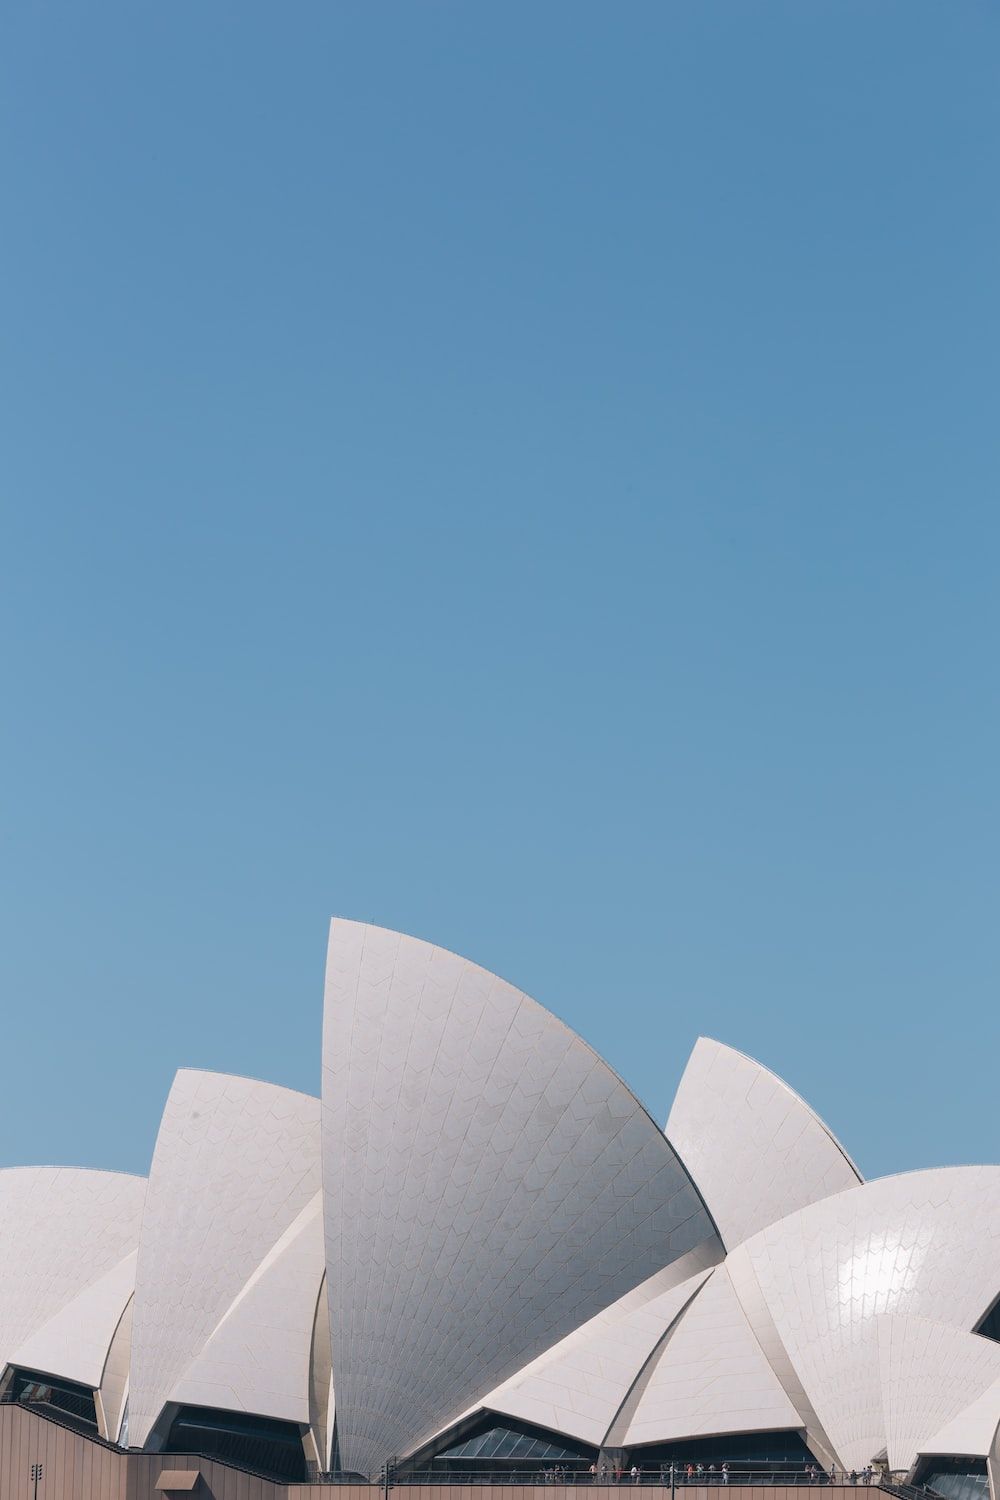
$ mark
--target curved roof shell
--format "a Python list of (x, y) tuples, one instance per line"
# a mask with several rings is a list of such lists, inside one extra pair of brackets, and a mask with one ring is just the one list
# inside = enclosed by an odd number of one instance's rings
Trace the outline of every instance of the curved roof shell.
[(889, 1314), (910, 1315), (969, 1333), (995, 1298), (1000, 1272), (1000, 1167), (941, 1168), (876, 1180), (813, 1205), (760, 1232), (731, 1255), (735, 1267), (746, 1261), (796, 1374), (842, 1465), (865, 1465), (885, 1443), (877, 1341), (879, 1320)]
[(344, 1468), (373, 1473), (390, 1455), (404, 1455), (505, 1377), (672, 1261), (715, 1236), (714, 1225), (679, 1159), (651, 1118), (612, 1070), (560, 1021), (510, 984), (444, 949), (376, 927), (335, 920), (329, 945), (323, 1048), (323, 1141), (330, 1315), (338, 1438)]
[(178, 1073), (169, 1095), (154, 1152), (137, 1262), (129, 1393), (129, 1437), (132, 1444), (142, 1446), (185, 1374), (205, 1350), (222, 1319), (272, 1249), (316, 1195), (320, 1187), (318, 1100), (274, 1085), (226, 1075), (185, 1070)]
[(794, 1211), (858, 1184), (864, 1180), (846, 1152), (817, 1114), (779, 1077), (749, 1057), (714, 1040), (699, 1037), (684, 1072), (667, 1122), (666, 1133), (702, 1192), (728, 1250)]
[[(482, 1400), (484, 1408), (563, 1433), (597, 1446), (604, 1443), (633, 1386), (663, 1338), (710, 1274), (710, 1268), (702, 1268), (681, 1279), (673, 1276), (674, 1266), (656, 1275), (584, 1324)], [(694, 1255), (674, 1264), (688, 1270)]]
[(53, 1167), (0, 1172), (0, 1365), (41, 1371), (93, 1388), (100, 1433), (117, 1435), (128, 1389), (127, 1430), (131, 1445), (157, 1448), (180, 1404), (297, 1423), (312, 1464), (330, 1463), (335, 1424), (340, 1466), (372, 1475), (388, 1456), (424, 1458), (491, 1413), (608, 1450), (797, 1429), (820, 1461), (861, 1468), (882, 1452), (898, 1473), (922, 1455), (965, 1454), (1000, 1463), (1000, 1344), (973, 1332), (1000, 1295), (1000, 1166), (940, 1169), (865, 1182), (819, 1118), (769, 1070), (714, 1041), (696, 1044), (664, 1135), (620, 1079), (581, 1039), (515, 987), (441, 948), (361, 923), (332, 924), (324, 1020), (323, 1101), (254, 1080), (186, 1070), (177, 1075), (165, 1108), (149, 1179)]
[(324, 1270), (324, 1255), (321, 1200), (318, 1192), (260, 1263), (169, 1395), (171, 1400), (184, 1404), (247, 1412), (308, 1425), (310, 1418), (309, 1390), (310, 1358), (317, 1303)]
[(108, 1271), (89, 1284), (42, 1325), (34, 1330), (10, 1355), (10, 1363), (25, 1368), (58, 1375), (96, 1390), (101, 1386), (105, 1364), (112, 1340), (134, 1290), (137, 1251), (133, 1250)]
[(763, 1354), (724, 1265), (714, 1270), (668, 1336), (651, 1369), (624, 1438), (625, 1445), (661, 1442), (714, 1434), (798, 1429), (802, 1420)]
[[(99, 1374), (117, 1318), (109, 1324), (99, 1284), (136, 1249), (147, 1182), (142, 1178), (119, 1173), (69, 1168), (27, 1167), (0, 1170), (0, 1368), (17, 1361), (19, 1351), (34, 1349), (37, 1358), (55, 1361), (57, 1345), (44, 1336), (44, 1326), (91, 1288), (96, 1295), (83, 1304), (84, 1323), (76, 1328), (73, 1343), (65, 1348), (59, 1363)], [(38, 1367), (51, 1374), (64, 1373), (44, 1363)]]
[(877, 1332), (883, 1418), (889, 1467), (894, 1471), (909, 1470), (930, 1436), (954, 1419), (1000, 1380), (1000, 1344), (977, 1335), (911, 1315), (880, 1318)]
[(1000, 1380), (999, 1378), (935, 1431), (925, 1434), (918, 1442), (918, 1455), (954, 1455), (989, 1458), (996, 1450), (1000, 1425)]

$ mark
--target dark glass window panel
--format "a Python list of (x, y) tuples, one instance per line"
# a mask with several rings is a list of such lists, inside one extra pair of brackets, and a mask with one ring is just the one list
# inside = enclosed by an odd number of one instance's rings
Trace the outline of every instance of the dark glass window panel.
[(985, 1461), (968, 1458), (943, 1459), (935, 1457), (928, 1460), (919, 1477), (919, 1482), (947, 1500), (989, 1500), (989, 1487)]
[(585, 1468), (596, 1454), (593, 1449), (557, 1434), (549, 1434), (517, 1424), (487, 1419), (489, 1425), (479, 1432), (465, 1436), (417, 1466), (418, 1470), (434, 1469), (438, 1473), (448, 1472), (457, 1474), (487, 1469), (492, 1465), (517, 1469), (533, 1469), (549, 1464), (564, 1464)]
[(793, 1430), (750, 1434), (738, 1434), (636, 1447), (630, 1450), (630, 1461), (646, 1469), (672, 1462), (684, 1466), (688, 1463), (719, 1466), (726, 1461), (734, 1475), (738, 1470), (762, 1472), (772, 1467), (777, 1472), (788, 1469), (797, 1469), (818, 1462), (805, 1444), (801, 1435)]
[(9, 1388), (9, 1395), (12, 1399), (38, 1408), (77, 1430), (96, 1434), (98, 1427), (94, 1393), (92, 1389), (67, 1380), (60, 1379), (36, 1372), (14, 1369)]
[(249, 1414), (194, 1407), (183, 1407), (178, 1413), (170, 1429), (163, 1451), (170, 1453), (188, 1453), (214, 1457), (271, 1478), (293, 1481), (306, 1479), (305, 1457), (299, 1427), (295, 1424)]
[(974, 1331), (979, 1334), (992, 1340), (1000, 1342), (1000, 1301), (998, 1301)]

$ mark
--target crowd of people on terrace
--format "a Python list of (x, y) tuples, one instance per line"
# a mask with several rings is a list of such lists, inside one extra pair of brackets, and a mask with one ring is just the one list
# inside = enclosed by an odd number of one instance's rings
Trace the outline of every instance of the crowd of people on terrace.
[[(734, 1467), (724, 1460), (719, 1466), (712, 1462), (662, 1463), (655, 1467), (642, 1467), (634, 1463), (628, 1468), (603, 1461), (590, 1463), (586, 1476), (592, 1484), (658, 1484), (672, 1488), (684, 1485), (727, 1485), (731, 1482), (761, 1482), (766, 1475), (775, 1483), (870, 1486), (881, 1478), (872, 1463), (861, 1469), (839, 1470), (835, 1464), (826, 1470), (813, 1463), (798, 1467), (761, 1464), (759, 1469), (744, 1464)], [(543, 1471), (544, 1483), (575, 1483), (582, 1477), (579, 1470), (558, 1464)]]

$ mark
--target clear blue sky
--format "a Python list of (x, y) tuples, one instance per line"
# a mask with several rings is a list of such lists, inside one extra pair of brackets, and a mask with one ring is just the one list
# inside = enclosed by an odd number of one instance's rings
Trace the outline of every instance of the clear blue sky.
[(1000, 838), (998, 656), (1000, 281), (1000, 11), (985, 0), (700, 0), (522, 3), (15, 3), (0, 22), (2, 197), (2, 999), (0, 1158), (145, 1169), (173, 1069), (204, 1065), (317, 1091), (325, 927), (331, 912), (372, 920), (448, 945), (517, 982), (582, 1032), (663, 1119), (690, 1046), (704, 1032), (759, 1056), (815, 1104), (868, 1172), (1000, 1157)]

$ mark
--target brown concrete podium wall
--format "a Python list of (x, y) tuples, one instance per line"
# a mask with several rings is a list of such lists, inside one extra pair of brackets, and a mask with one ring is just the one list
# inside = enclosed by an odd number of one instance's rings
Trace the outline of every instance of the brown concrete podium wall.
[[(162, 1473), (197, 1470), (200, 1476), (193, 1490), (182, 1492), (192, 1500), (382, 1500), (383, 1492), (379, 1485), (349, 1484), (286, 1484), (265, 1479), (196, 1455), (152, 1455), (122, 1452), (52, 1423), (21, 1405), (0, 1403), (0, 1500), (33, 1500), (32, 1464), (44, 1465), (37, 1500), (171, 1500), (171, 1494), (156, 1486)], [(581, 1500), (581, 1491), (596, 1500), (625, 1500), (624, 1492), (636, 1489), (636, 1500), (664, 1500), (666, 1489), (660, 1486), (596, 1485), (585, 1482), (572, 1485), (402, 1485), (394, 1490), (394, 1500)], [(749, 1500), (803, 1500), (812, 1492), (826, 1500), (881, 1500), (878, 1490), (862, 1486), (740, 1486), (734, 1482), (727, 1486), (678, 1486), (678, 1500), (721, 1500), (721, 1489), (738, 1490)]]
[(0, 1500), (30, 1500), (35, 1490), (30, 1475), (32, 1464), (43, 1464), (43, 1475), (38, 1487), (39, 1500), (120, 1500), (126, 1500), (126, 1466), (124, 1455), (45, 1420), (25, 1408), (13, 1405), (0, 1405)]
[[(265, 1479), (195, 1455), (153, 1455), (129, 1454), (122, 1457), (128, 1469), (127, 1485), (124, 1500), (286, 1500), (286, 1484)], [(183, 1494), (167, 1492), (157, 1488), (157, 1480), (163, 1471), (198, 1470), (200, 1477), (194, 1489)], [(64, 1500), (63, 1496), (47, 1496), (43, 1500)]]

